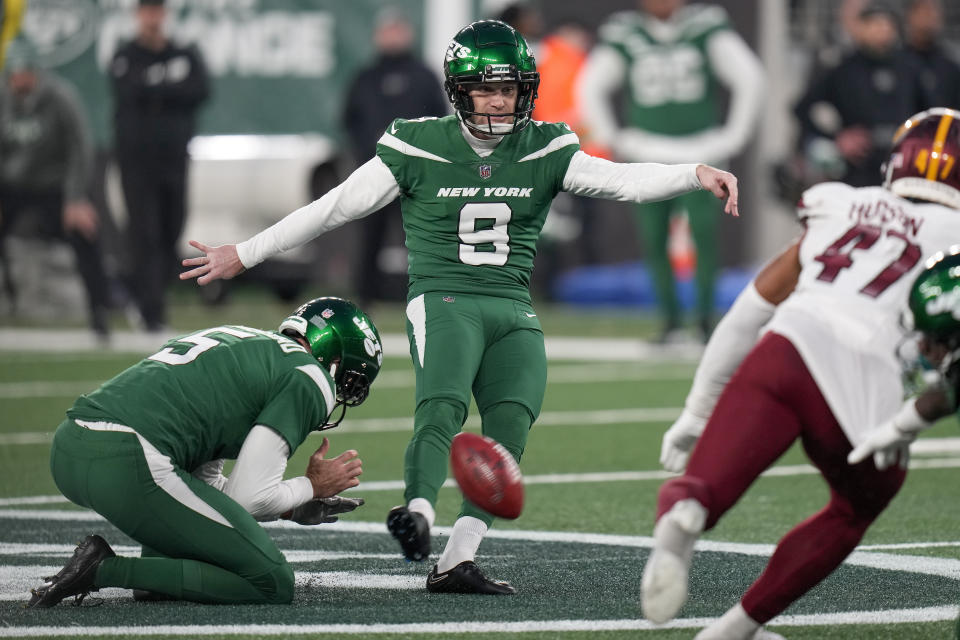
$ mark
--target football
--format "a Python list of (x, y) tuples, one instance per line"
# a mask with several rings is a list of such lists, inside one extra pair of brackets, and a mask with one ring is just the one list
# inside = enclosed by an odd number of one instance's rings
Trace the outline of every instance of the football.
[(524, 494), (522, 474), (514, 458), (502, 445), (491, 439), (478, 434), (465, 432), (457, 435), (453, 440), (451, 448), (451, 466), (455, 478), (464, 496), (475, 505), (497, 517), (507, 519), (515, 519), (520, 515), (523, 506)]

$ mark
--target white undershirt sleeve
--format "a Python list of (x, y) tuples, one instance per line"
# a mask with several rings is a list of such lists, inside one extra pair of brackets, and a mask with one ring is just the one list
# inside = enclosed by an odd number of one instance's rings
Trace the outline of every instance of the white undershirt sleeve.
[(245, 268), (250, 268), (279, 253), (295, 248), (324, 233), (340, 226), (349, 221), (364, 217), (378, 210), (399, 196), (399, 187), (392, 172), (377, 155), (358, 168), (340, 184), (315, 201), (289, 214), (270, 227), (237, 245), (238, 256)]
[(579, 76), (575, 90), (582, 114), (582, 119), (589, 129), (591, 137), (600, 144), (609, 147), (615, 142), (620, 127), (613, 106), (613, 96), (623, 84), (626, 71), (625, 60), (611, 47), (604, 45), (598, 45), (590, 53)]
[(255, 425), (247, 436), (223, 491), (240, 504), (255, 518), (262, 521), (277, 519), (280, 515), (312, 499), (314, 490), (309, 479), (303, 476), (282, 480), (290, 453), (289, 446), (285, 439), (272, 429), (262, 425)]
[(578, 151), (572, 157), (563, 181), (563, 190), (579, 195), (620, 201), (647, 202), (668, 199), (687, 192), (700, 189), (701, 185), (696, 173), (697, 164), (668, 165), (653, 163), (616, 163)]
[(227, 479), (222, 473), (224, 462), (224, 458), (210, 461), (199, 466), (192, 473), (192, 475), (207, 484), (223, 492)]
[(725, 386), (758, 339), (762, 329), (772, 317), (777, 306), (763, 298), (752, 280), (741, 293), (713, 331), (697, 368), (691, 388), (685, 402), (685, 410), (704, 421), (709, 418)]

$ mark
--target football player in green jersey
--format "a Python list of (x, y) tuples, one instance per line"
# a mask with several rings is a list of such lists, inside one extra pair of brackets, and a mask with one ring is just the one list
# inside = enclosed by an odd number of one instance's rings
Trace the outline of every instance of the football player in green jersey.
[(919, 353), (940, 372), (940, 377), (937, 383), (914, 397), (908, 398), (899, 412), (892, 418), (872, 431), (870, 437), (855, 448), (848, 456), (849, 464), (858, 464), (871, 455), (878, 469), (884, 469), (896, 463), (906, 469), (909, 459), (909, 446), (921, 431), (933, 425), (936, 421), (957, 411), (960, 397), (960, 247), (953, 247), (949, 253), (939, 253), (931, 258), (912, 286), (909, 299), (909, 307), (914, 329), (920, 333)]
[[(724, 163), (743, 149), (753, 131), (763, 100), (763, 68), (758, 58), (731, 27), (724, 8), (711, 4), (686, 4), (684, 0), (638, 0), (639, 11), (615, 13), (600, 29), (598, 44), (591, 53), (581, 74), (580, 95), (584, 119), (598, 143), (608, 146), (619, 159), (633, 161)], [(694, 192), (669, 200), (639, 205), (636, 220), (664, 322), (662, 341), (671, 341), (682, 322), (668, 250), (671, 216), (685, 210), (696, 251), (695, 280), (697, 291), (695, 309), (698, 327), (705, 341), (713, 326), (718, 215), (709, 194)], [(621, 128), (614, 113), (615, 98), (622, 88), (627, 102)], [(725, 121), (720, 114), (720, 86), (731, 90), (730, 106)]]
[[(445, 117), (394, 121), (379, 141), (376, 155), (330, 192), (239, 245), (212, 246), (190, 241), (204, 255), (184, 260), (183, 279), (196, 278), (201, 285), (220, 278), (230, 278), (274, 254), (299, 245), (350, 220), (363, 217), (399, 196), (409, 258), (407, 329), (416, 379), (414, 433), (405, 454), (405, 504), (390, 511), (387, 524), (408, 560), (421, 561), (430, 557), (430, 534), (438, 492), (446, 477), (450, 444), (466, 420), (471, 394), (478, 406), (484, 434), (498, 441), (519, 461), (531, 427), (540, 411), (547, 379), (542, 329), (530, 299), (529, 286), (537, 240), (551, 201), (560, 192), (639, 202), (666, 198), (703, 188), (726, 200), (726, 212), (737, 216), (737, 183), (734, 175), (703, 165), (617, 164), (582, 153), (577, 136), (565, 124), (531, 121), (539, 77), (527, 44), (510, 26), (498, 21), (479, 21), (458, 32), (447, 49), (444, 66), (447, 94), (457, 114)], [(447, 545), (427, 579), (430, 592), (511, 594), (513, 586), (486, 578), (473, 560), (493, 517), (465, 501)]]
[[(50, 467), (57, 487), (74, 503), (92, 509), (143, 546), (141, 558), (117, 556), (99, 534), (84, 539), (64, 569), (33, 591), (28, 607), (52, 607), (69, 595), (80, 599), (102, 587), (133, 588), (135, 599), (176, 599), (207, 603), (290, 603), (294, 590), (294, 572), (274, 542), (258, 522), (286, 518), (305, 525), (336, 521), (336, 514), (354, 510), (363, 500), (338, 497), (339, 492), (358, 485), (363, 465), (353, 449), (326, 460), (329, 444), (325, 437), (301, 476), (282, 480), (288, 459), (311, 432), (336, 426), (347, 407), (363, 402), (380, 368), (382, 353), (379, 335), (371, 320), (352, 303), (338, 298), (318, 298), (300, 307), (273, 332), (238, 326), (215, 327), (172, 339), (163, 348), (76, 401), (54, 435)], [(224, 458), (237, 460), (228, 478), (223, 475)]]

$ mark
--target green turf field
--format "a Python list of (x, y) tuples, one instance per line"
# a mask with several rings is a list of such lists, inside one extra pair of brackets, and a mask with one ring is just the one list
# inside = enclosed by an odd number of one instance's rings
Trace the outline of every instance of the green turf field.
[[(0, 329), (0, 637), (304, 637), (332, 634), (353, 638), (443, 638), (468, 632), (480, 637), (539, 639), (554, 638), (691, 638), (707, 619), (723, 614), (761, 570), (773, 544), (795, 523), (826, 503), (826, 487), (796, 448), (787, 454), (704, 539), (695, 559), (689, 601), (676, 621), (656, 629), (639, 616), (639, 579), (648, 551), (656, 490), (666, 476), (657, 465), (661, 435), (681, 405), (696, 363), (689, 356), (628, 358), (635, 337), (652, 333), (653, 323), (638, 314), (540, 308), (547, 337), (591, 337), (583, 356), (556, 348), (542, 419), (534, 428), (522, 465), (527, 483), (527, 504), (519, 520), (498, 523), (481, 549), (480, 565), (491, 575), (514, 582), (520, 594), (506, 598), (428, 595), (423, 586), (429, 566), (404, 563), (382, 524), (387, 510), (401, 501), (402, 455), (412, 423), (413, 376), (402, 349), (393, 348), (367, 403), (353, 411), (339, 429), (328, 433), (334, 452), (356, 447), (364, 462), (363, 484), (352, 493), (364, 497), (367, 504), (335, 525), (269, 527), (295, 568), (299, 588), (292, 606), (206, 606), (176, 603), (135, 603), (126, 590), (103, 590), (96, 606), (62, 606), (42, 611), (22, 609), (30, 588), (60, 568), (84, 534), (101, 532), (121, 554), (137, 554), (136, 545), (91, 512), (78, 509), (61, 500), (48, 472), (48, 440), (72, 400), (145, 354), (98, 349), (56, 353)], [(932, 431), (915, 452), (911, 473), (900, 496), (868, 533), (863, 545), (837, 573), (774, 621), (770, 627), (790, 639), (952, 639), (960, 600), (960, 511), (956, 510), (960, 440), (955, 424), (945, 424)], [(231, 321), (270, 329), (288, 310), (285, 304), (242, 297), (226, 307), (208, 308), (185, 299), (175, 310), (174, 327), (184, 331)], [(442, 491), (434, 549), (438, 552), (460, 504), (453, 486)], [(402, 309), (388, 306), (375, 309), (374, 320), (402, 348)], [(291, 459), (290, 473), (300, 473), (320, 436), (315, 436)]]

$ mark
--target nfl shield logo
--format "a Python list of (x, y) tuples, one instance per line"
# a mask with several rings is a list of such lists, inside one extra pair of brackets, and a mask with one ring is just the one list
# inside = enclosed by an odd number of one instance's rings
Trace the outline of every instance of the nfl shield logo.
[(327, 319), (328, 319), (334, 315), (335, 313), (332, 309), (328, 308), (321, 312), (321, 314), (322, 318)]
[(491, 165), (484, 164), (479, 166), (479, 174), (481, 178), (485, 180), (489, 178), (492, 173), (492, 169)]

